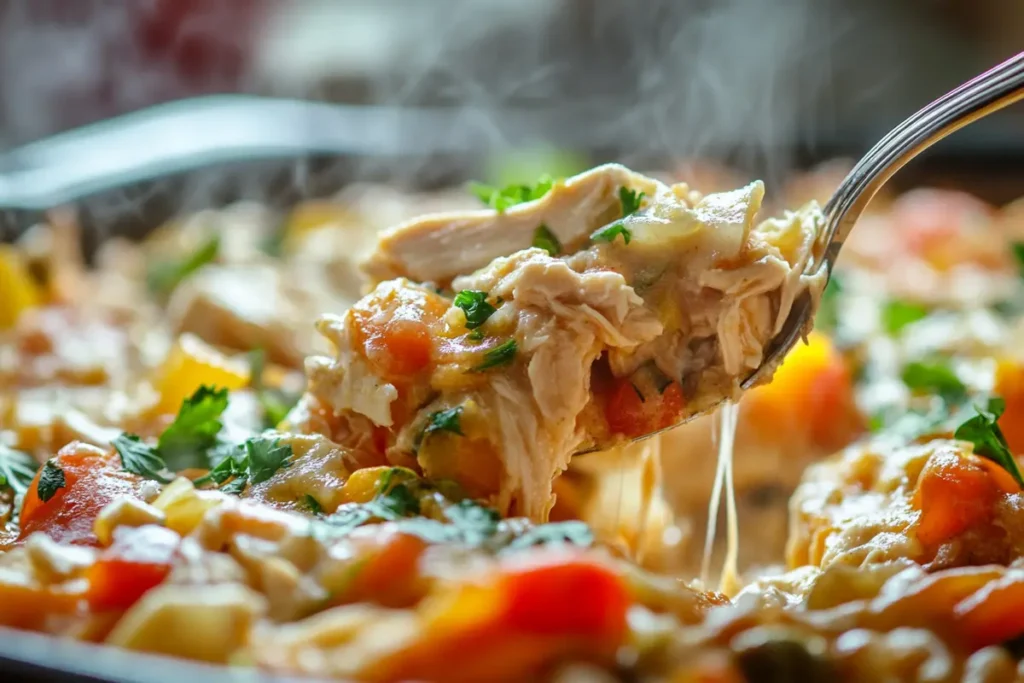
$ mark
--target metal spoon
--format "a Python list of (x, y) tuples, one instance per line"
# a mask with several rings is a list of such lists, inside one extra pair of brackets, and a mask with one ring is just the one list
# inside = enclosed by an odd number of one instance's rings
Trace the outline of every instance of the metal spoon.
[[(967, 125), (1024, 98), (1024, 51), (976, 77), (936, 100), (902, 122), (873, 147), (853, 168), (823, 208), (825, 245), (820, 261), (813, 264), (830, 276), (836, 259), (853, 226), (877, 191), (903, 166), (938, 141)], [(783, 358), (809, 329), (813, 316), (811, 295), (806, 293), (795, 301), (781, 330), (768, 345), (760, 366), (740, 384), (744, 390), (754, 387), (766, 372), (773, 372)], [(688, 415), (674, 425), (634, 438), (640, 440), (673, 428), (716, 409), (717, 405), (707, 410)], [(579, 453), (593, 452), (599, 445), (590, 444)]]

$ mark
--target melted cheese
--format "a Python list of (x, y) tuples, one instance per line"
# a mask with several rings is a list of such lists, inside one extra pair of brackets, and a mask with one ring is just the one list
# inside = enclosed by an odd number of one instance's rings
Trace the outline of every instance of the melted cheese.
[(719, 591), (731, 595), (736, 593), (740, 587), (737, 568), (738, 548), (738, 524), (733, 475), (733, 452), (738, 413), (738, 406), (728, 401), (720, 410), (721, 429), (718, 438), (718, 459), (709, 510), (701, 572), (701, 582), (708, 586), (711, 560), (717, 531), (718, 514), (724, 489), (726, 500), (727, 550), (722, 570), (719, 579)]

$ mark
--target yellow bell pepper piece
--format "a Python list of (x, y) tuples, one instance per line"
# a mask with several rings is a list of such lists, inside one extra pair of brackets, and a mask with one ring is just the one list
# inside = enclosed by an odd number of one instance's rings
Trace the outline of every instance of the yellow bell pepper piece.
[(40, 305), (42, 301), (42, 292), (33, 280), (23, 257), (17, 249), (8, 245), (0, 245), (0, 329), (9, 329), (14, 326), (22, 313), (26, 310)]
[(250, 383), (250, 372), (246, 363), (230, 358), (192, 334), (182, 334), (171, 350), (155, 383), (159, 396), (156, 412), (167, 414), (176, 413), (185, 399), (189, 397), (202, 385), (233, 390), (244, 388)]

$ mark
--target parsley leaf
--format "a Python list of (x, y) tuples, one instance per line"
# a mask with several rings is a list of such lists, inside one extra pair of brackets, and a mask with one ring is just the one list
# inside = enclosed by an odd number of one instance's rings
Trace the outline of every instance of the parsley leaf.
[(216, 260), (220, 249), (219, 237), (214, 235), (190, 255), (179, 261), (163, 261), (152, 264), (147, 274), (147, 285), (154, 294), (166, 295), (171, 292), (186, 279), (204, 266)]
[(503, 188), (499, 188), (479, 183), (470, 183), (470, 191), (485, 204), (501, 213), (511, 207), (519, 204), (537, 200), (541, 198), (549, 192), (553, 186), (554, 181), (549, 175), (544, 175), (533, 185), (517, 184), (509, 185)]
[(314, 515), (321, 515), (323, 512), (323, 508), (317, 499), (310, 494), (305, 494), (301, 499), (299, 504), (301, 508), (306, 510)]
[(127, 433), (123, 433), (111, 442), (120, 457), (123, 469), (129, 472), (163, 483), (169, 483), (173, 476), (168, 470), (166, 464), (156, 449), (143, 442), (139, 436)]
[(624, 243), (628, 245), (632, 236), (631, 232), (623, 223), (619, 222), (597, 230), (590, 235), (590, 239), (595, 242), (613, 242), (617, 236), (622, 235)]
[(477, 290), (463, 290), (457, 294), (453, 302), (455, 306), (463, 310), (465, 314), (467, 329), (475, 329), (483, 325), (489, 317), (495, 313), (497, 309), (487, 301), (487, 293)]
[(472, 370), (474, 372), (481, 372), (492, 368), (510, 364), (513, 360), (517, 351), (517, 344), (514, 339), (510, 339), (493, 348), (486, 351), (483, 355), (483, 361)]
[(958, 427), (954, 434), (954, 438), (973, 443), (975, 454), (988, 458), (1001, 466), (1024, 488), (1024, 481), (1015, 459), (997, 422), (1005, 410), (1005, 401), (1000, 398), (990, 398), (984, 408), (975, 405), (976, 414)]
[(532, 246), (538, 248), (544, 249), (551, 256), (558, 256), (562, 251), (562, 246), (557, 237), (545, 224), (541, 224), (535, 231), (533, 237)]
[(279, 439), (274, 439), (266, 437), (255, 437), (247, 440), (245, 446), (247, 458), (247, 468), (249, 483), (258, 484), (270, 479), (279, 470), (288, 466), (289, 462), (293, 455), (292, 447), (288, 444), (281, 444)]
[(497, 532), (500, 516), (497, 511), (492, 508), (482, 506), (469, 499), (465, 499), (445, 509), (444, 513), (446, 518), (458, 529), (465, 542), (471, 545), (479, 545), (492, 536)]
[(931, 393), (938, 394), (948, 405), (961, 401), (966, 398), (967, 388), (952, 369), (946, 364), (938, 360), (912, 362), (906, 365), (902, 373), (902, 379), (908, 388), (924, 393)]
[(622, 185), (619, 190), (619, 195), (622, 212), (622, 217), (626, 217), (634, 213), (639, 209), (645, 193), (641, 192), (637, 192)]
[(571, 521), (543, 524), (532, 528), (508, 544), (507, 551), (520, 550), (538, 545), (547, 545), (568, 544), (582, 546), (591, 546), (594, 541), (593, 533), (583, 521)]
[(1016, 259), (1022, 277), (1024, 277), (1024, 242), (1018, 242), (1013, 242), (1011, 246), (1013, 254)]
[(228, 406), (228, 389), (217, 389), (203, 385), (190, 397), (184, 400), (175, 419), (159, 437), (156, 449), (170, 470), (178, 471), (192, 467), (208, 467), (210, 462), (209, 451), (218, 444), (217, 436), (223, 426), (219, 419)]
[(0, 487), (10, 488), (17, 498), (23, 496), (29, 489), (39, 466), (37, 462), (29, 455), (0, 444)]
[(38, 497), (43, 502), (49, 501), (59, 489), (65, 488), (66, 482), (64, 471), (51, 459), (46, 462), (41, 472), (37, 490)]
[(884, 306), (881, 312), (881, 320), (883, 328), (889, 335), (897, 335), (907, 326), (924, 318), (928, 315), (928, 310), (923, 306), (899, 300), (890, 300)]

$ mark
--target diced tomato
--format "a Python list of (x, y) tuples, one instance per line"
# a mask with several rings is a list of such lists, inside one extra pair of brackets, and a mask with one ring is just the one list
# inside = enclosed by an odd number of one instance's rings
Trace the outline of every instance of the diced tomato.
[(389, 378), (402, 379), (419, 372), (430, 364), (433, 348), (431, 325), (436, 322), (445, 310), (444, 300), (423, 290), (410, 287), (393, 286), (380, 288), (356, 304), (351, 311), (356, 339), (361, 345), (365, 356), (378, 372)]
[(80, 442), (74, 442), (62, 448), (53, 461), (64, 472), (65, 486), (59, 489), (45, 502), (38, 497), (38, 485), (42, 469), (37, 474), (25, 496), (20, 518), (21, 530), (19, 541), (35, 532), (42, 531), (59, 542), (82, 545), (95, 545), (97, 541), (93, 528), (96, 517), (103, 508), (118, 497), (139, 495), (141, 478), (122, 469), (118, 455)]
[(913, 503), (922, 512), (916, 533), (918, 538), (925, 546), (933, 548), (975, 526), (987, 522), (994, 513), (994, 506), (1002, 492), (1000, 485), (985, 468), (970, 458), (962, 457), (953, 451), (941, 450), (931, 456), (918, 479)]
[(506, 608), (503, 621), (507, 628), (529, 634), (567, 638), (572, 637), (595, 638), (603, 642), (618, 642), (625, 632), (629, 595), (624, 580), (610, 568), (598, 562), (577, 556), (555, 555), (532, 563), (506, 570), (500, 580), (500, 586), (504, 593)]
[(147, 592), (164, 581), (169, 573), (181, 540), (177, 533), (163, 527), (152, 525), (136, 528), (122, 527), (115, 529), (113, 543), (88, 570), (87, 577), (89, 585), (86, 597), (91, 608), (96, 611), (124, 610), (130, 607)]
[(605, 415), (611, 432), (631, 437), (642, 436), (671, 426), (677, 422), (683, 411), (684, 403), (681, 387), (678, 383), (672, 382), (660, 393), (649, 392), (644, 397), (628, 378), (617, 378), (614, 383), (605, 408)]

